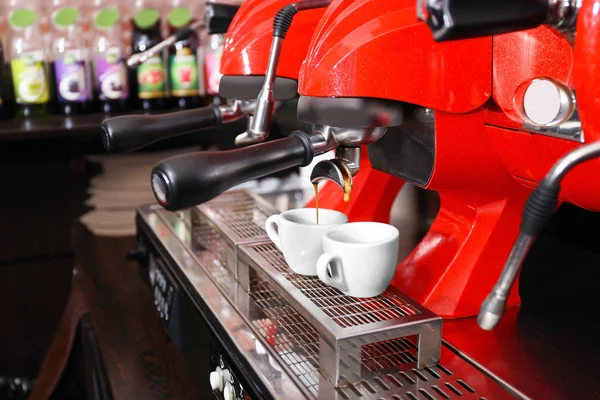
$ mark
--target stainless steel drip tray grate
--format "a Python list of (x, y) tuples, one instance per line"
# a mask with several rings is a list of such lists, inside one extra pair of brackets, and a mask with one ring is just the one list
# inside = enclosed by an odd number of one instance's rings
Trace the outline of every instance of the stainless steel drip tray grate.
[[(364, 365), (377, 365), (371, 354), (381, 350), (381, 343), (386, 343), (397, 350), (409, 345), (401, 340), (410, 336), (418, 336), (418, 346), (398, 352), (393, 362), (396, 366), (399, 360), (412, 363), (419, 368), (436, 366), (439, 360), (441, 344), (441, 319), (391, 286), (383, 295), (373, 298), (354, 298), (344, 295), (338, 290), (325, 285), (316, 277), (301, 276), (292, 272), (286, 264), (280, 251), (271, 242), (240, 246), (238, 253), (238, 268), (247, 270), (239, 276), (248, 278), (248, 282), (240, 284), (250, 287), (250, 293), (257, 302), (264, 301), (257, 297), (264, 293), (265, 284), (283, 299), (316, 330), (319, 337), (318, 344), (319, 371), (335, 386), (362, 381), (362, 374), (371, 370), (365, 370)], [(385, 362), (379, 366), (385, 368)]]
[(361, 398), (368, 399), (421, 400), (470, 398), (479, 400), (509, 398), (509, 394), (474, 368), (444, 347), (440, 364), (419, 370), (415, 368), (417, 347), (413, 337), (392, 339), (363, 345), (361, 349), (361, 377), (351, 383), (345, 382), (335, 388), (319, 374), (322, 361), (320, 357), (320, 335), (316, 328), (287, 302), (268, 282), (256, 280), (252, 282), (253, 291), (250, 296), (261, 311), (264, 318), (253, 320), (252, 324), (255, 330), (272, 349), (282, 365), (309, 394), (316, 398), (346, 400)]
[(263, 199), (244, 191), (230, 191), (192, 210), (191, 221), (191, 226), (196, 243), (215, 254), (223, 265), (230, 270), (234, 277), (238, 279), (237, 252), (239, 246), (245, 244), (268, 242), (268, 237), (264, 229), (266, 219), (278, 211)]
[(277, 210), (263, 199), (244, 191), (230, 191), (196, 208), (209, 218), (211, 222), (226, 233), (229, 238), (236, 242), (244, 239), (267, 238), (264, 228), (266, 220), (269, 216), (277, 213)]

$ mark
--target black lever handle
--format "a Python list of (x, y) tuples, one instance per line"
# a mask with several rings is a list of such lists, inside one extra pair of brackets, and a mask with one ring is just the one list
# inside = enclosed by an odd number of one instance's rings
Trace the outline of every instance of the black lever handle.
[(418, 5), (419, 18), (426, 21), (433, 33), (435, 40), (439, 42), (453, 40), (473, 38), (500, 34), (534, 28), (544, 23), (550, 11), (550, 0), (419, 0)]
[(176, 211), (194, 206), (210, 200), (227, 190), (242, 183), (293, 167), (309, 165), (313, 158), (313, 151), (311, 142), (307, 134), (303, 132), (296, 131), (286, 138), (229, 151), (213, 151), (189, 153), (165, 159), (158, 163), (154, 168), (152, 174), (152, 186), (155, 196), (160, 204), (168, 210)]
[(130, 115), (111, 118), (102, 122), (102, 139), (105, 149), (109, 152), (123, 152), (136, 150), (156, 142), (206, 128), (218, 126), (221, 122), (221, 114), (216, 104), (201, 108), (158, 115)]

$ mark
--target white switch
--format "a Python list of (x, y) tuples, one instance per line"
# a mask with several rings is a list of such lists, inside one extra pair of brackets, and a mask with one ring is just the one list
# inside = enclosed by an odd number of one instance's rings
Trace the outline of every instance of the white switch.
[(223, 379), (223, 375), (222, 371), (220, 367), (217, 367), (214, 371), (210, 373), (210, 384), (213, 391), (217, 390), (221, 392), (223, 391), (223, 387), (224, 383)]
[(226, 384), (223, 392), (224, 400), (235, 400), (236, 396), (235, 389), (228, 381)]
[(535, 79), (530, 84), (525, 91), (523, 98), (523, 107), (526, 117), (534, 124), (541, 126), (553, 126), (561, 123), (568, 119), (572, 113), (574, 108), (573, 95), (569, 88), (548, 79)]

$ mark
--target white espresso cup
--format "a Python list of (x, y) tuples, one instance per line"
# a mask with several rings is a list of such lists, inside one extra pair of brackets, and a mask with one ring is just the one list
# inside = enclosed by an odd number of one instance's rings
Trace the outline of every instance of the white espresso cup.
[(386, 290), (394, 275), (398, 259), (399, 241), (399, 231), (391, 225), (373, 222), (358, 222), (343, 225), (330, 230), (323, 235), (324, 254), (319, 257), (317, 264), (317, 272), (320, 280), (324, 283), (336, 288), (345, 294), (354, 297), (374, 297), (380, 295)]
[(331, 229), (348, 222), (347, 216), (340, 212), (332, 210), (319, 208), (319, 224), (316, 223), (316, 208), (301, 208), (287, 211), (277, 215), (272, 215), (267, 219), (265, 229), (269, 237), (273, 242), (283, 253), (285, 259), (290, 268), (296, 273), (304, 275), (317, 275), (316, 270), (317, 259), (323, 254), (323, 234)]

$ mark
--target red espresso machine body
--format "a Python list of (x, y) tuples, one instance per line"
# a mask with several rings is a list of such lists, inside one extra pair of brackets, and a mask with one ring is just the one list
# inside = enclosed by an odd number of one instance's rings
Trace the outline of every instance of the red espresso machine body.
[[(246, 0), (236, 14), (229, 28), (226, 36), (221, 64), (221, 73), (228, 76), (245, 75), (255, 75), (264, 76), (267, 69), (269, 51), (271, 46), (273, 36), (273, 19), (277, 12), (285, 6), (294, 2), (287, 0)], [(324, 7), (300, 12), (296, 15), (287, 35), (277, 69), (277, 77), (297, 80), (300, 67), (307, 53), (311, 35), (324, 12)]]
[[(404, 152), (392, 136), (397, 133), (390, 129), (382, 139), (369, 147), (370, 160), (374, 167), (438, 192), (441, 201), (440, 210), (428, 233), (410, 255), (399, 263), (393, 284), (419, 302), (445, 318), (457, 318), (476, 315), (482, 302), (499, 275), (518, 232), (524, 202), (531, 191), (555, 161), (581, 142), (530, 132), (523, 128), (522, 116), (518, 114), (515, 96), (520, 86), (534, 78), (551, 78), (567, 86), (573, 86), (573, 50), (568, 40), (546, 27), (498, 36), (439, 43), (435, 42), (427, 25), (418, 20), (414, 1), (358, 0), (339, 0), (332, 3), (317, 27), (308, 55), (300, 73), (299, 92), (301, 96), (313, 98), (373, 98), (397, 101), (409, 109), (416, 106), (433, 115), (432, 144), (429, 149), (433, 154), (431, 164), (423, 166), (420, 152)], [(565, 182), (561, 199), (589, 209), (598, 210), (598, 186), (589, 188), (595, 161), (577, 168)], [(367, 202), (374, 208), (389, 206), (373, 195)], [(518, 289), (514, 286), (508, 305), (519, 304)], [(320, 206), (339, 209), (339, 203), (329, 203), (329, 196), (324, 196)], [(420, 165), (416, 175), (407, 165)], [(596, 139), (591, 132), (587, 141)], [(390, 214), (388, 208), (378, 212)]]
[[(273, 20), (278, 11), (294, 1), (286, 0), (249, 0), (244, 2), (236, 14), (227, 32), (221, 62), (220, 71), (223, 75), (220, 88), (220, 93), (223, 97), (238, 99), (256, 99), (263, 83), (269, 59), (269, 53), (273, 38)], [(277, 77), (275, 91), (276, 100), (287, 100), (297, 96), (297, 80), (301, 64), (307, 53), (311, 35), (324, 12), (324, 7), (300, 12), (295, 18), (290, 28), (280, 55), (278, 66), (276, 72)]]

